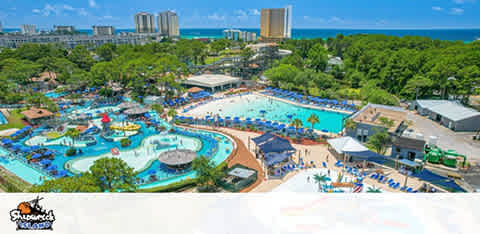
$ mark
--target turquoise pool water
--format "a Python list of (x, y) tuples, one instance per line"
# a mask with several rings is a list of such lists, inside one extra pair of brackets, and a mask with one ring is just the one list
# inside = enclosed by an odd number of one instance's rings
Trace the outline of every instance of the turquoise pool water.
[(16, 175), (29, 183), (34, 184), (40, 184), (43, 182), (42, 177), (50, 178), (51, 177), (47, 175), (38, 170), (35, 169), (16, 159), (7, 158), (8, 153), (10, 153), (6, 150), (0, 147), (0, 165), (4, 167), (6, 169), (10, 171), (15, 173)]
[[(259, 118), (288, 124), (292, 122), (292, 119), (298, 118), (303, 121), (303, 126), (306, 127), (311, 128), (311, 124), (307, 120), (311, 114), (316, 114), (318, 117), (320, 122), (314, 125), (314, 129), (321, 130), (325, 129), (330, 132), (339, 133), (342, 129), (343, 118), (347, 118), (348, 114), (303, 107), (261, 96), (257, 95), (247, 95), (238, 99), (234, 102), (229, 102), (220, 106), (215, 105), (215, 102), (209, 104), (215, 109), (205, 110), (207, 111), (219, 114), (223, 117), (229, 116), (233, 119), (235, 117), (245, 118), (249, 117), (254, 119)], [(266, 110), (264, 114), (260, 113), (261, 110)], [(292, 115), (292, 118), (288, 118), (288, 115)]]
[(3, 113), (0, 112), (0, 125), (8, 123), (7, 119), (5, 117), (3, 114)]
[(46, 97), (53, 98), (57, 98), (67, 95), (67, 93), (65, 92), (60, 93), (52, 92), (48, 92), (44, 94)]
[[(170, 183), (188, 178), (193, 178), (196, 174), (191, 171), (184, 174), (179, 174), (174, 171), (168, 169), (156, 159), (160, 153), (168, 149), (183, 148), (190, 149), (196, 151), (198, 155), (205, 155), (211, 157), (216, 164), (223, 162), (234, 148), (233, 142), (223, 135), (206, 131), (194, 130), (185, 131), (184, 129), (174, 127), (167, 122), (163, 120), (155, 112), (150, 112), (151, 118), (159, 121), (160, 125), (168, 128), (163, 131), (159, 131), (152, 127), (148, 127), (142, 122), (134, 122), (141, 126), (139, 133), (128, 138), (133, 142), (129, 147), (121, 147), (120, 142), (114, 141), (107, 141), (98, 134), (94, 135), (96, 141), (96, 145), (85, 146), (81, 146), (82, 154), (74, 156), (65, 156), (65, 153), (69, 146), (58, 144), (48, 144), (38, 139), (42, 138), (43, 133), (48, 130), (41, 127), (34, 129), (31, 136), (19, 140), (15, 145), (25, 146), (42, 145), (55, 153), (55, 157), (51, 164), (57, 166), (58, 170), (66, 170), (68, 176), (72, 176), (77, 173), (87, 170), (94, 160), (107, 155), (114, 156), (110, 154), (112, 148), (118, 148), (121, 153), (117, 156), (123, 159), (138, 172), (137, 177), (141, 183), (140, 188), (149, 188)], [(33, 166), (17, 159), (13, 160), (6, 157), (0, 157), (0, 164), (10, 171), (27, 181), (33, 184), (37, 184), (42, 182), (41, 177), (47, 176), (45, 165), (43, 168), (39, 165)], [(118, 121), (123, 117), (114, 115), (110, 115), (111, 121)], [(151, 182), (152, 170), (157, 179)], [(175, 133), (168, 133), (167, 130), (172, 128), (176, 130)], [(5, 149), (2, 149), (1, 155), (10, 153)], [(98, 119), (94, 119), (91, 123), (96, 123)], [(154, 145), (158, 145), (159, 148), (154, 149)], [(90, 110), (88, 109), (80, 110), (80, 112)], [(70, 113), (74, 110), (66, 110)], [(156, 139), (159, 143), (154, 142)]]

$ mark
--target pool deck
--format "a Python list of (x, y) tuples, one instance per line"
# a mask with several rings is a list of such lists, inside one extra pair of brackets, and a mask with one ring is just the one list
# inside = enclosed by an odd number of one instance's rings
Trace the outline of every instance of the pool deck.
[(287, 103), (294, 105), (300, 106), (306, 108), (321, 110), (327, 111), (340, 113), (347, 114), (353, 114), (354, 112), (344, 110), (340, 110), (332, 108), (317, 106), (309, 104), (304, 104), (296, 102), (282, 98), (277, 97), (263, 94), (259, 92), (255, 92), (252, 94), (262, 96), (267, 98), (271, 98), (275, 100)]
[[(293, 161), (298, 162), (299, 160), (299, 153), (306, 163), (307, 162), (313, 161), (317, 167), (322, 165), (322, 162), (326, 162), (328, 169), (338, 171), (342, 169), (334, 166), (334, 165), (337, 160), (328, 150), (328, 148), (324, 145), (310, 145), (310, 146), (295, 144), (291, 144), (298, 152), (292, 157)], [(257, 133), (248, 132), (226, 128), (216, 128), (201, 126), (198, 128), (216, 131), (233, 136), (236, 141), (239, 140), (246, 146), (245, 150), (249, 151), (250, 156), (248, 156), (248, 152), (241, 154), (245, 157), (251, 157), (243, 160), (256, 161), (262, 168), (262, 162), (254, 157), (254, 143), (250, 141), (250, 150), (248, 147), (249, 138), (251, 139), (261, 135)], [(289, 173), (282, 179), (269, 179), (263, 172), (264, 178), (260, 178), (261, 182), (257, 186), (258, 180), (254, 185), (249, 192), (270, 192), (276, 188), (276, 187), (285, 182), (297, 174), (304, 170), (300, 170)], [(383, 169), (385, 175), (392, 178), (403, 186), (405, 179), (405, 175), (401, 174), (397, 171), (390, 168)], [(385, 191), (390, 192), (400, 193), (400, 191), (391, 188), (386, 184), (379, 183), (378, 181), (371, 179), (367, 176), (364, 180), (366, 184), (372, 185)], [(423, 182), (416, 178), (408, 177), (407, 185), (415, 190), (421, 187)], [(305, 149), (309, 150), (308, 153), (305, 157)], [(237, 144), (241, 149), (241, 144)], [(229, 161), (234, 159), (233, 156)]]

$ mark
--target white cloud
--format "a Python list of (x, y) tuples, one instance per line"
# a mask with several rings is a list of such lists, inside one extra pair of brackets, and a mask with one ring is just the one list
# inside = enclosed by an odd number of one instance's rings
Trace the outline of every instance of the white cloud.
[(460, 8), (451, 8), (449, 14), (454, 15), (462, 15), (464, 12), (464, 10)]
[(65, 4), (63, 5), (63, 9), (69, 11), (73, 11), (74, 9), (72, 6)]
[(216, 13), (212, 14), (214, 15), (208, 15), (208, 19), (213, 20), (219, 21), (224, 20), (225, 20), (225, 16), (221, 16)]
[(431, 10), (438, 11), (443, 11), (443, 8), (436, 6), (435, 6), (431, 8), (433, 9)]
[(340, 18), (336, 16), (334, 16), (330, 18), (329, 21), (329, 22), (336, 23), (340, 23), (344, 21)]
[(261, 14), (261, 12), (257, 9), (250, 9), (249, 11), (250, 15), (256, 15), (257, 16)]
[(81, 16), (85, 16), (89, 14), (88, 13), (84, 8), (75, 8), (69, 5), (65, 4), (59, 4), (55, 5), (45, 4), (44, 8), (42, 9), (33, 9), (32, 12), (36, 14), (42, 15), (42, 16), (59, 15), (62, 13), (71, 12), (76, 12), (76, 13)]
[(88, 12), (83, 8), (78, 8), (77, 11), (78, 15), (83, 16), (87, 16), (88, 14)]
[(236, 10), (235, 13), (236, 14), (238, 19), (244, 20), (248, 18), (248, 15), (246, 11), (242, 10)]
[(454, 3), (459, 4), (471, 3), (475, 3), (477, 1), (475, 0), (452, 0)]
[(96, 8), (97, 6), (97, 5), (95, 1), (96, 0), (89, 0), (89, 6), (93, 8)]

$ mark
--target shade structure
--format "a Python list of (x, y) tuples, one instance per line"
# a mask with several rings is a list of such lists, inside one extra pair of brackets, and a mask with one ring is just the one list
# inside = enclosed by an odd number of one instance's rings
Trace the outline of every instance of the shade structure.
[(346, 136), (348, 137), (344, 137), (332, 139), (328, 139), (327, 141), (330, 146), (338, 153), (341, 154), (345, 152), (350, 152), (348, 153), (355, 152), (359, 152), (368, 151), (368, 148), (367, 148), (357, 141), (351, 137)]
[(290, 152), (286, 152), (284, 153), (271, 153), (266, 155), (265, 158), (267, 165), (270, 166), (274, 165), (286, 160), (287, 159), (294, 153)]
[(53, 154), (53, 152), (51, 151), (45, 151), (47, 152), (43, 153), (44, 156), (48, 156)]
[(295, 148), (290, 144), (288, 140), (275, 136), (275, 137), (268, 141), (264, 143), (259, 145), (259, 147), (262, 151), (264, 154), (273, 153), (280, 153), (292, 151), (295, 151)]
[(149, 110), (147, 108), (143, 108), (137, 107), (138, 108), (133, 108), (125, 110), (124, 113), (128, 115), (141, 115), (147, 113)]
[(36, 154), (33, 154), (32, 159), (37, 159), (42, 157), (42, 155), (38, 153), (34, 153)]
[(268, 132), (258, 137), (253, 138), (252, 141), (256, 143), (258, 145), (270, 140), (275, 137), (274, 135)]
[(52, 164), (53, 165), (48, 166), (47, 169), (48, 170), (50, 171), (57, 170), (57, 166)]
[(197, 153), (195, 151), (184, 149), (179, 149), (175, 150), (172, 150), (164, 152), (159, 155), (158, 160), (169, 167), (183, 167), (188, 165), (197, 157)]
[(120, 104), (117, 107), (121, 109), (129, 109), (138, 107), (139, 105), (135, 103), (131, 102), (124, 102)]

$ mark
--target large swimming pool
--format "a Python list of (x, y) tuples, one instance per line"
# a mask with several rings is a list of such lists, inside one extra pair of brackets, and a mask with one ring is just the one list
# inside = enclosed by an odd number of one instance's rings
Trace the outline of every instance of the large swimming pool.
[(304, 127), (310, 128), (311, 124), (307, 120), (310, 115), (313, 114), (317, 115), (319, 119), (319, 123), (315, 124), (314, 128), (318, 130), (326, 129), (330, 132), (339, 133), (342, 129), (343, 119), (349, 115), (344, 113), (323, 110), (319, 109), (309, 108), (292, 104), (263, 96), (251, 94), (240, 97), (229, 98), (218, 100), (202, 106), (198, 107), (190, 112), (197, 115), (206, 115), (210, 113), (217, 114), (223, 117), (229, 116), (232, 118), (236, 117), (245, 118), (249, 117), (254, 119), (258, 118), (285, 123), (288, 124), (292, 122), (292, 119), (299, 118), (303, 123)]

